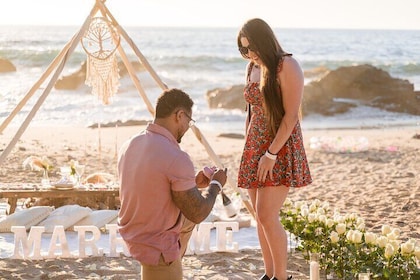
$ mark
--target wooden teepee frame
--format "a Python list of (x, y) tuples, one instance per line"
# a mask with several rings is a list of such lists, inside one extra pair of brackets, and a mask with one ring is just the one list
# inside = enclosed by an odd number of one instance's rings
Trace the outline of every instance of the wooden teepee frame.
[[(129, 44), (139, 60), (153, 78), (160, 88), (164, 90), (168, 88), (162, 81), (143, 55), (123, 28), (118, 23), (105, 5), (105, 0), (97, 0), (90, 13), (84, 22), (80, 29), (64, 47), (51, 63), (46, 70), (0, 126), (0, 135), (16, 115), (50, 75), (55, 68), (55, 71), (43, 92), (8, 145), (4, 150), (0, 156), (0, 166), (14, 147), (45, 100), (58, 79), (68, 59), (73, 52), (88, 28), (94, 16), (99, 12), (103, 17), (108, 19), (120, 35)], [(146, 105), (149, 112), (154, 116), (154, 108), (147, 96), (138, 78), (135, 70), (120, 43), (118, 45), (117, 50), (135, 86)], [(193, 125), (191, 128), (196, 137), (205, 148), (210, 157), (216, 166), (220, 168), (224, 168), (223, 164), (209, 144), (197, 126)], [(237, 187), (232, 178), (228, 176), (228, 184), (236, 191), (240, 193), (242, 201), (247, 209), (255, 218), (255, 214), (247, 196), (243, 194), (242, 190)]]

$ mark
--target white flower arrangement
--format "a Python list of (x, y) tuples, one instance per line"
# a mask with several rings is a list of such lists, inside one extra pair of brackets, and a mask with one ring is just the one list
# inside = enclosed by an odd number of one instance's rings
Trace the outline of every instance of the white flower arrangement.
[(355, 213), (341, 215), (338, 211), (332, 212), (328, 204), (315, 200), (311, 202), (301, 201), (294, 202), (287, 198), (280, 213), (280, 218), (286, 230), (296, 237), (298, 245), (297, 249), (306, 253), (306, 258), (309, 259), (310, 253), (318, 253), (320, 257), (319, 261), (321, 268), (325, 270), (327, 274), (333, 273), (341, 279), (356, 279), (359, 272), (370, 271), (373, 279), (420, 279), (420, 269), (417, 265), (420, 261), (420, 242), (412, 238), (404, 242), (400, 239), (401, 229), (393, 228), (388, 225), (383, 225), (379, 234), (368, 231), (365, 227), (365, 221)]
[(52, 166), (48, 158), (44, 156), (40, 158), (41, 157), (35, 156), (29, 156), (24, 160), (23, 165), (22, 163), (24, 169), (28, 168), (28, 166), (31, 170), (40, 171), (47, 171), (51, 169), (53, 167)]

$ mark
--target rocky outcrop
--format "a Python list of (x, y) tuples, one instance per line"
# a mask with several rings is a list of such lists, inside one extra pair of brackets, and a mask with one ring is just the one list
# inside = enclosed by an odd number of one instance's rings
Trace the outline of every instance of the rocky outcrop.
[(55, 86), (56, 89), (67, 90), (74, 90), (79, 88), (80, 86), (84, 84), (86, 77), (86, 61), (82, 63), (80, 69), (75, 72), (69, 75), (65, 76), (63, 76), (56, 81)]
[[(81, 65), (81, 67), (75, 72), (69, 75), (61, 77), (62, 78), (58, 79), (55, 85), (56, 90), (57, 89), (66, 90), (75, 90), (79, 88), (80, 86), (84, 85), (86, 78), (86, 61), (84, 61)], [(126, 68), (124, 63), (120, 61), (118, 64), (119, 71), (120, 77), (122, 77), (128, 74), (127, 68)], [(136, 71), (144, 71), (144, 67), (138, 62), (137, 61), (135, 62), (130, 62), (134, 65), (133, 66)]]
[(324, 75), (329, 72), (329, 69), (323, 66), (321, 66), (311, 69), (309, 69), (304, 71), (304, 77), (307, 78), (319, 78), (323, 76)]
[(16, 70), (16, 68), (14, 64), (10, 61), (6, 59), (0, 57), (0, 73), (13, 72), (17, 71)]
[(330, 72), (318, 81), (314, 81), (305, 86), (304, 92), (303, 109), (304, 114), (313, 113), (328, 115), (345, 112), (350, 108), (359, 104), (379, 108), (390, 111), (407, 113), (416, 115), (420, 115), (420, 107), (416, 98), (413, 84), (406, 80), (391, 77), (388, 72), (382, 70), (370, 65), (360, 65), (358, 66), (342, 67)]
[[(119, 126), (117, 127), (128, 126), (139, 126), (146, 125), (151, 122), (153, 121), (151, 120), (131, 120), (123, 121), (119, 120), (115, 122), (103, 123), (100, 124), (101, 127), (114, 127)], [(87, 126), (90, 128), (95, 129), (99, 127), (99, 125), (98, 123), (94, 123), (94, 124)]]
[(243, 95), (244, 85), (235, 85), (228, 88), (217, 88), (213, 90), (208, 91), (206, 95), (207, 101), (210, 108), (236, 109), (245, 109), (246, 105)]
[[(319, 80), (311, 82), (305, 86), (304, 91), (302, 111), (304, 116), (313, 113), (324, 115), (333, 115), (346, 112), (351, 108), (360, 105), (364, 105), (378, 108), (389, 111), (407, 113), (415, 115), (420, 115), (420, 100), (418, 97), (418, 92), (415, 92), (413, 84), (406, 80), (391, 77), (387, 72), (370, 65), (361, 65), (357, 66), (342, 67), (326, 73)], [(236, 85), (229, 88), (222, 89), (218, 88), (207, 92), (206, 96), (210, 108), (239, 109), (244, 109), (246, 105), (243, 96), (243, 91), (244, 85)]]

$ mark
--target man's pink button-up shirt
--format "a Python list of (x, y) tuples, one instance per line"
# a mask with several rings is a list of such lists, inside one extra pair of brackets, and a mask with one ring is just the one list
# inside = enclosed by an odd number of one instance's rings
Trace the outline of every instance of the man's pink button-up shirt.
[(162, 254), (166, 262), (171, 262), (179, 257), (179, 233), (182, 225), (180, 222), (181, 212), (172, 200), (171, 191), (184, 191), (195, 187), (195, 173), (193, 164), (188, 154), (182, 151), (173, 135), (166, 129), (156, 124), (150, 123), (145, 130), (132, 138), (124, 144), (120, 151), (118, 166), (120, 185), (121, 208), (119, 212), (119, 231), (122, 237), (126, 242), (132, 256), (139, 261), (146, 264), (157, 265), (161, 254)]

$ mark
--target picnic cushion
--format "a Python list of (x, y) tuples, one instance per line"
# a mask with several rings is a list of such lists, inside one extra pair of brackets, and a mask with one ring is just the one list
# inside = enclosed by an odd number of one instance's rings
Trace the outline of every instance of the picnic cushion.
[(79, 226), (92, 225), (98, 227), (99, 229), (104, 228), (106, 224), (108, 224), (118, 216), (118, 210), (95, 210), (97, 211), (93, 211), (88, 215), (74, 224), (74, 225), (69, 228), (69, 230), (74, 230), (74, 226)]
[(48, 217), (53, 211), (55, 207), (47, 206), (36, 206), (26, 209), (19, 210), (8, 216), (0, 220), (0, 232), (11, 232), (11, 226), (25, 226), (26, 230), (29, 230), (31, 226), (35, 226), (36, 225)]
[(58, 225), (62, 225), (65, 230), (69, 228), (82, 219), (89, 215), (93, 211), (88, 207), (83, 207), (79, 205), (66, 205), (60, 207), (56, 209), (44, 220), (39, 223), (38, 226), (45, 226), (45, 232), (50, 233), (54, 232), (54, 227)]
[(116, 217), (112, 220), (107, 223), (108, 224), (117, 224), (118, 226), (118, 216)]

